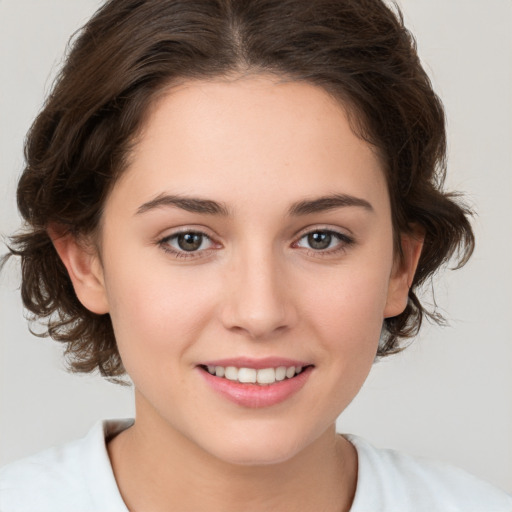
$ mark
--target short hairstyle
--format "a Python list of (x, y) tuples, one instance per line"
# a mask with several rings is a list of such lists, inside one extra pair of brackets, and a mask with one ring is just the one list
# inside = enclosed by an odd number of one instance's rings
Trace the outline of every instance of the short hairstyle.
[(46, 229), (55, 223), (78, 238), (96, 233), (106, 198), (126, 164), (131, 149), (152, 104), (160, 93), (183, 81), (258, 74), (267, 74), (320, 86), (347, 108), (353, 132), (377, 149), (386, 178), (391, 203), (395, 250), (401, 256), (400, 233), (413, 233), (413, 225), (425, 232), (424, 244), (405, 310), (399, 315), (385, 320), (378, 355), (384, 356), (401, 350), (401, 340), (416, 335), (425, 315), (440, 321), (437, 311), (428, 311), (417, 297), (416, 290), (453, 256), (457, 256), (457, 267), (465, 264), (474, 247), (474, 236), (468, 219), (471, 213), (453, 194), (442, 191), (447, 161), (444, 111), (418, 58), (415, 41), (405, 27), (399, 7), (389, 7), (381, 0), (108, 0), (75, 37), (54, 87), (28, 134), (25, 147), (26, 165), (19, 182), (17, 196), (19, 209), (25, 221), (25, 229), (11, 238), (10, 252), (22, 258), (22, 300), (34, 320), (39, 320), (45, 327), (43, 334), (65, 343), (69, 369), (79, 372), (99, 371), (105, 377), (117, 381), (125, 372), (120, 358), (109, 314), (97, 315), (86, 309), (78, 300), (66, 270), (56, 252)]

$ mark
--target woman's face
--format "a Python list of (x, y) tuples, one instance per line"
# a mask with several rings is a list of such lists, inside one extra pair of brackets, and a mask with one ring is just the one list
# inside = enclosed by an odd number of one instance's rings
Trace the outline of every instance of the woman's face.
[(129, 164), (107, 201), (101, 231), (101, 283), (124, 365), (136, 388), (137, 419), (187, 439), (201, 449), (225, 461), (247, 464), (269, 463), (286, 460), (325, 434), (362, 386), (374, 359), (384, 318), (402, 312), (407, 296), (407, 278), (394, 260), (390, 206), (384, 175), (374, 150), (352, 132), (343, 108), (319, 88), (301, 82), (280, 83), (262, 76), (230, 81), (196, 81), (171, 90), (153, 108)]

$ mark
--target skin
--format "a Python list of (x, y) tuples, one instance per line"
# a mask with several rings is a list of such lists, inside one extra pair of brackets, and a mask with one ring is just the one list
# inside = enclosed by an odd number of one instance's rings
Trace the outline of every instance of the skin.
[[(376, 151), (352, 132), (343, 107), (317, 86), (295, 82), (279, 82), (265, 75), (237, 79), (189, 82), (166, 93), (152, 109), (126, 169), (107, 200), (101, 226), (99, 252), (85, 247), (69, 236), (53, 236), (56, 247), (69, 272), (79, 299), (92, 311), (111, 315), (121, 356), (135, 387), (136, 423), (107, 446), (121, 494), (130, 510), (228, 511), (233, 510), (349, 510), (356, 488), (357, 456), (350, 442), (335, 433), (335, 420), (359, 391), (374, 361), (383, 319), (402, 313), (421, 248), (421, 239), (402, 236), (404, 259), (399, 261), (394, 255), (390, 204), (384, 175)], [(241, 356), (256, 358), (278, 356), (306, 361), (314, 367), (303, 389), (282, 403), (257, 409), (238, 406), (208, 387), (196, 366), (201, 362)], [(351, 195), (372, 206), (341, 206), (290, 216), (292, 205), (335, 194)], [(206, 199), (222, 204), (226, 214), (195, 213), (171, 204), (152, 207), (152, 201), (165, 195)], [(185, 253), (172, 236), (181, 230), (205, 233), (200, 250)], [(328, 249), (312, 247), (307, 234), (333, 232)]]

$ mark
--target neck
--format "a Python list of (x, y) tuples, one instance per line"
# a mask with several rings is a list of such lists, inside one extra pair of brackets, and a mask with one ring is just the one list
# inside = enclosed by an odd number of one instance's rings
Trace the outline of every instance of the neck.
[(108, 449), (114, 472), (121, 494), (130, 512), (177, 510), (184, 512), (194, 511), (227, 512), (243, 510), (247, 512), (276, 509), (283, 512), (300, 510), (304, 512), (321, 510), (336, 512), (349, 511), (355, 491), (357, 476), (357, 457), (354, 447), (346, 440), (335, 433), (335, 425), (331, 426), (317, 439), (289, 460), (277, 463), (257, 466), (233, 464), (224, 461), (204, 451), (189, 439), (170, 427), (160, 418), (138, 414), (134, 426), (120, 434), (109, 443)]

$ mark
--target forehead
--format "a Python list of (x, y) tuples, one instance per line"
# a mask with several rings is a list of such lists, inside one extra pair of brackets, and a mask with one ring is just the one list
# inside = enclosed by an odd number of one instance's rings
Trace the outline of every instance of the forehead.
[(319, 87), (304, 82), (290, 81), (284, 82), (268, 76), (254, 76), (233, 80), (191, 81), (169, 89), (153, 106), (131, 155), (129, 166), (114, 189), (114, 196), (120, 189), (131, 196), (123, 201), (144, 202), (161, 193), (191, 194), (231, 203), (236, 206), (256, 198), (266, 198), (273, 205), (295, 202), (302, 196), (341, 193), (363, 196), (372, 201), (380, 200), (386, 185), (379, 159), (373, 147), (354, 134), (343, 105)]

